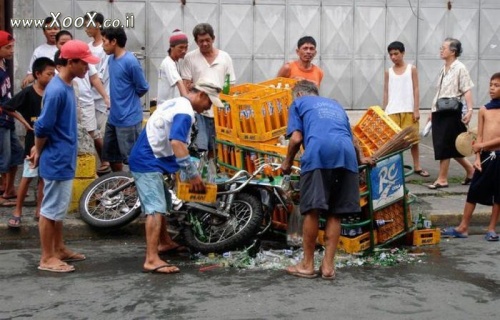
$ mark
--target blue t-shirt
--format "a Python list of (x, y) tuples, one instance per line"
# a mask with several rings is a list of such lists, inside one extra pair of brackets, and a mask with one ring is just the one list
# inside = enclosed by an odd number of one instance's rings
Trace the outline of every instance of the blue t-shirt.
[(178, 97), (164, 102), (157, 107), (156, 111), (152, 114), (134, 146), (129, 157), (129, 166), (131, 171), (144, 173), (149, 172), (173, 173), (179, 170), (170, 141), (177, 140), (189, 144), (190, 140), (191, 128), (195, 118), (193, 109), (189, 100), (184, 97)]
[(333, 100), (317, 96), (304, 96), (299, 98), (295, 99), (289, 110), (289, 117), (287, 131), (287, 136), (291, 136), (294, 131), (300, 131), (303, 136), (304, 153), (301, 158), (301, 168), (303, 173), (317, 169), (327, 169), (344, 168), (353, 172), (358, 172), (358, 165), (349, 120), (345, 111), (339, 103)]
[(142, 121), (143, 117), (143, 112), (140, 99), (149, 89), (149, 85), (146, 80), (140, 64), (137, 59), (132, 53), (127, 51), (124, 55), (117, 59), (111, 54), (108, 64), (110, 83), (110, 99), (111, 104), (108, 122), (115, 127), (126, 127), (136, 125)]
[[(6, 103), (12, 98), (11, 93), (11, 80), (8, 73), (6, 69), (0, 67), (0, 106), (5, 106)], [(15, 130), (15, 125), (14, 118), (10, 117), (3, 111), (0, 115), (0, 127), (6, 128), (11, 130)]]
[(49, 83), (46, 88), (42, 101), (42, 108), (41, 113), (35, 123), (35, 136), (41, 138), (47, 138), (47, 140), (41, 154), (39, 164), (39, 175), (44, 179), (60, 181), (73, 179), (75, 174), (78, 143), (77, 138), (77, 124), (76, 99), (73, 87), (65, 83), (57, 74)]

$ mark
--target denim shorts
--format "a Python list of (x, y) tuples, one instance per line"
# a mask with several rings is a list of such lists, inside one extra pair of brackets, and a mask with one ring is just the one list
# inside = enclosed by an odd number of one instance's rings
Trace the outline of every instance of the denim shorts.
[(149, 172), (145, 173), (135, 172), (131, 172), (135, 182), (141, 204), (142, 212), (146, 214), (153, 214), (157, 213), (165, 215), (171, 207), (172, 201), (170, 192), (167, 189), (163, 178), (163, 174), (158, 172)]
[(132, 149), (142, 130), (142, 122), (139, 122), (137, 125), (125, 127), (116, 127), (107, 122), (104, 137), (102, 156), (102, 161), (117, 162), (122, 162), (128, 165), (128, 158)]
[(68, 210), (71, 199), (73, 186), (73, 180), (64, 180), (60, 181), (44, 179), (43, 198), (40, 211), (40, 214), (48, 219), (55, 221), (62, 221), (65, 217)]
[(199, 151), (208, 151), (213, 150), (214, 146), (215, 132), (215, 128), (214, 119), (209, 117), (204, 116), (197, 113), (195, 115), (198, 128), (198, 133), (196, 139), (196, 144)]
[(11, 130), (6, 128), (0, 127), (0, 173), (7, 173), (11, 167), (14, 167), (23, 164), (24, 158), (24, 150), (16, 134), (15, 130)]

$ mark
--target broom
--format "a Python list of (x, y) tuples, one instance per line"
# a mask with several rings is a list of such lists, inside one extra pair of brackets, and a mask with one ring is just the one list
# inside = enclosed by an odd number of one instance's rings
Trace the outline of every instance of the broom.
[(373, 153), (372, 157), (376, 158), (380, 158), (384, 156), (388, 155), (397, 151), (405, 149), (419, 141), (418, 133), (415, 127), (407, 127), (395, 135), (388, 141), (377, 150)]

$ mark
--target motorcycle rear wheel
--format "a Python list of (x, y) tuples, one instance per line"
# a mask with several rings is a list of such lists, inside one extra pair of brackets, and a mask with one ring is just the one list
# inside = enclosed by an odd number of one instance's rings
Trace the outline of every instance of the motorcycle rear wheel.
[(223, 220), (208, 213), (195, 209), (190, 212), (192, 225), (186, 226), (183, 230), (184, 239), (186, 243), (192, 250), (204, 253), (220, 253), (241, 248), (251, 243), (257, 233), (259, 232), (264, 216), (262, 205), (258, 198), (252, 195), (244, 193), (240, 193), (236, 195), (230, 210), (231, 217), (227, 220)]
[(109, 228), (110, 229), (119, 228), (124, 226), (131, 222), (139, 216), (141, 212), (139, 197), (134, 183), (130, 186), (111, 197), (108, 194), (122, 185), (131, 181), (132, 177), (130, 173), (126, 172), (114, 172), (102, 176), (91, 183), (85, 190), (80, 199), (79, 206), (79, 210), (82, 220), (93, 227), (103, 229)]

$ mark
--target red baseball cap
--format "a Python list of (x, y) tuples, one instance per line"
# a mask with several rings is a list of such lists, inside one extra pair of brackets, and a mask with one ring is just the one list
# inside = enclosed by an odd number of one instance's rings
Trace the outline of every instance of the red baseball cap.
[(14, 39), (11, 34), (5, 31), (1, 30), (0, 31), (0, 47), (2, 47), (11, 43), (12, 42), (14, 42)]
[(70, 40), (63, 45), (60, 50), (60, 58), (67, 59), (79, 59), (91, 64), (95, 64), (99, 63), (100, 59), (99, 57), (92, 55), (88, 44), (82, 41), (78, 40)]

